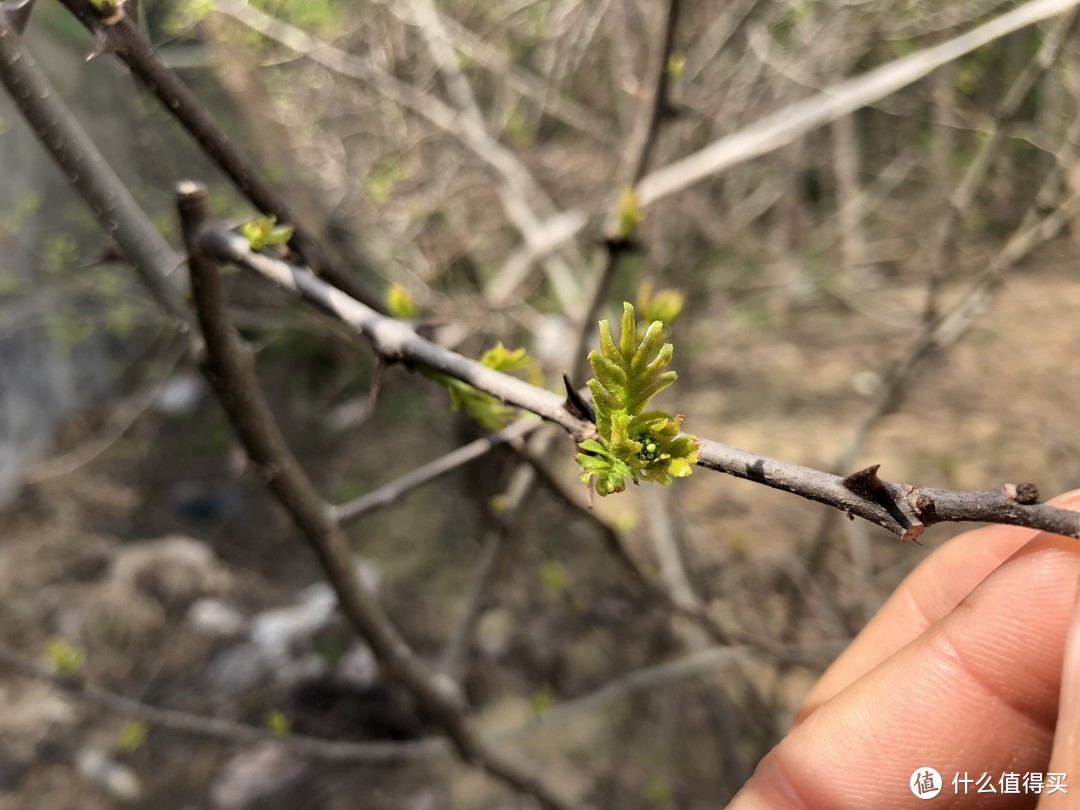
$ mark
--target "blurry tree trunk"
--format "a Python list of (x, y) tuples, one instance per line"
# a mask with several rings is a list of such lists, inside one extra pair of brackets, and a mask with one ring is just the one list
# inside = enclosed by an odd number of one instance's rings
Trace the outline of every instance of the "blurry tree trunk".
[(867, 250), (865, 232), (863, 226), (864, 215), (859, 186), (860, 159), (854, 115), (848, 115), (831, 124), (832, 161), (836, 184), (836, 198), (844, 271), (849, 280), (855, 280), (860, 270), (866, 263)]
[(803, 174), (808, 163), (807, 146), (804, 140), (798, 140), (781, 151), (786, 191), (778, 201), (777, 208), (778, 219), (775, 236), (772, 242), (774, 248), (773, 271), (773, 282), (776, 286), (776, 292), (771, 298), (770, 308), (774, 317), (781, 318), (795, 305), (806, 299), (810, 293), (810, 283), (804, 264), (806, 242), (809, 236), (809, 217), (803, 201)]
[[(1071, 49), (1062, 55), (1062, 83), (1074, 109), (1080, 97), (1080, 55)], [(1067, 196), (1080, 191), (1080, 157), (1077, 143), (1070, 141), (1067, 158), (1068, 162), (1064, 172)], [(1080, 217), (1076, 217), (1070, 224), (1070, 232), (1073, 242), (1080, 247)], [(1049, 205), (1054, 205), (1053, 201), (1049, 201)], [(1041, 204), (1044, 200), (1036, 201)]]
[[(953, 178), (953, 157), (956, 145), (955, 130), (955, 111), (957, 103), (954, 66), (950, 64), (939, 69), (933, 76), (932, 96), (934, 108), (933, 118), (935, 129), (931, 149), (931, 162), (935, 181), (945, 188), (951, 188), (955, 184)], [(947, 196), (943, 204), (949, 205)]]
[[(249, 52), (230, 41), (223, 17), (211, 13), (202, 21), (201, 27), (206, 45), (211, 53), (217, 76), (243, 120), (245, 147), (252, 151), (257, 162), (280, 188), (287, 188), (298, 216), (315, 224), (318, 231), (326, 230), (326, 242), (340, 258), (355, 268), (372, 268), (375, 264), (368, 251), (355, 237), (350, 226), (333, 207), (333, 202), (342, 196), (338, 190), (329, 188), (318, 172), (309, 171), (295, 156), (302, 147), (310, 148), (311, 138), (291, 130), (274, 113), (276, 104), (258, 70), (253, 70), (248, 60)], [(315, 126), (309, 120), (304, 126)]]

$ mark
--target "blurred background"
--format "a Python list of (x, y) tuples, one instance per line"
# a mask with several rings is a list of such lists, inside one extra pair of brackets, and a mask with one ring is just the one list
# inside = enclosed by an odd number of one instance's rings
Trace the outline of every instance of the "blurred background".
[[(0, 109), (0, 648), (140, 702), (265, 727), (284, 744), (205, 738), (100, 707), (0, 666), (0, 807), (518, 808), (534, 806), (448, 755), (388, 763), (301, 756), (289, 736), (409, 743), (436, 733), (334, 612), (334, 597), (298, 533), (251, 473), (225, 419), (172, 330), (126, 265), (112, 258), (93, 220), (4, 95)], [(655, 170), (843, 80), (949, 39), (1023, 4), (1012, 2), (746, 0), (683, 2), (670, 54), (662, 49), (667, 4), (627, 0), (543, 0), (223, 3), (144, 1), (140, 23), (161, 54), (364, 284), (412, 307), (428, 336), (472, 358), (499, 342), (531, 352), (530, 380), (559, 391), (563, 371), (583, 376), (576, 348), (605, 257), (604, 231), (658, 63), (669, 84), (647, 168)], [(1004, 36), (868, 107), (650, 205), (600, 295), (598, 317), (615, 318), (646, 282), (686, 297), (671, 333), (679, 381), (661, 397), (692, 433), (800, 464), (844, 473), (880, 462), (885, 479), (967, 490), (1031, 480), (1046, 498), (1080, 483), (1077, 221), (1011, 263), (1001, 258), (1008, 243), (1080, 190), (1080, 60), (1073, 14)], [(703, 470), (667, 489), (647, 485), (588, 505), (570, 441), (555, 431), (519, 507), (506, 494), (523, 461), (504, 447), (359, 518), (348, 530), (364, 574), (417, 652), (461, 680), (477, 724), (523, 752), (552, 779), (600, 808), (711, 808), (723, 805), (786, 729), (807, 688), (910, 570), (961, 527), (933, 526), (919, 547), (794, 496)], [(294, 450), (330, 501), (346, 503), (485, 433), (433, 381), (400, 365), (379, 370), (370, 350), (330, 319), (254, 280), (228, 276), (235, 323), (257, 349), (259, 377)], [(107, 57), (81, 62), (93, 40), (58, 3), (36, 9), (24, 42), (168, 240), (179, 243), (171, 195), (179, 179), (207, 182), (215, 215), (240, 223), (255, 213), (129, 72)], [(704, 609), (711, 631), (672, 610), (611, 554), (612, 537), (675, 603)], [(543, 257), (530, 250), (575, 216), (585, 227)]]

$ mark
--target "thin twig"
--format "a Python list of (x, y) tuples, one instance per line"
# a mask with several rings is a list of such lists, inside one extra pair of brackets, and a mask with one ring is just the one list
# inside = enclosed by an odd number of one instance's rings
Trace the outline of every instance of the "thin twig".
[(509, 375), (494, 370), (421, 337), (405, 322), (382, 315), (322, 281), (305, 268), (295, 266), (281, 259), (252, 251), (246, 238), (223, 228), (209, 225), (198, 234), (199, 248), (208, 256), (243, 267), (296, 294), (342, 321), (367, 339), (381, 356), (389, 362), (406, 362), (422, 365), (434, 371), (456, 378), (490, 394), (505, 402), (532, 412), (561, 426), (580, 441), (595, 432), (595, 426), (572, 415), (565, 409), (562, 397)]
[(244, 743), (277, 742), (297, 755), (324, 761), (343, 762), (389, 762), (425, 759), (440, 755), (448, 749), (445, 739), (435, 739), (412, 742), (350, 742), (336, 741), (292, 733), (281, 736), (262, 728), (217, 717), (158, 707), (99, 688), (74, 677), (65, 677), (29, 660), (9, 649), (0, 646), (0, 665), (29, 678), (65, 692), (77, 698), (128, 718), (136, 718), (156, 727), (215, 739), (230, 743)]
[[(660, 124), (669, 107), (668, 91), (670, 76), (670, 61), (674, 52), (675, 38), (681, 7), (681, 0), (668, 0), (659, 42), (653, 54), (649, 75), (650, 82), (648, 91), (638, 108), (635, 124), (625, 151), (626, 155), (620, 180), (611, 196), (616, 197), (624, 190), (634, 188), (642, 178), (655, 151), (660, 132)], [(605, 237), (589, 303), (580, 323), (572, 356), (575, 364), (571, 373), (576, 377), (586, 374), (587, 369), (586, 348), (593, 334), (594, 325), (623, 254), (628, 249), (627, 234), (619, 234), (620, 202), (616, 199), (612, 205), (605, 228)]]
[(919, 80), (937, 68), (1014, 31), (1072, 9), (1080, 0), (1034, 0), (950, 40), (888, 63), (862, 75), (837, 84), (808, 99), (791, 105), (645, 177), (638, 186), (639, 201), (646, 206), (738, 163), (774, 151), (811, 131), (891, 94)]
[(182, 332), (190, 331), (190, 315), (182, 304), (180, 289), (168, 276), (183, 260), (159, 234), (133, 197), (64, 103), (43, 72), (20, 42), (20, 37), (4, 22), (0, 20), (0, 79), (15, 103), (53, 159), (91, 209), (105, 233), (117, 243), (154, 299)]
[[(93, 0), (61, 0), (70, 12), (99, 39), (98, 51), (116, 54), (158, 99), (169, 114), (173, 115), (256, 208), (294, 227), (290, 244), (307, 265), (332, 284), (373, 308), (384, 312), (383, 301), (355, 274), (337, 266), (280, 194), (269, 184), (258, 170), (230, 140), (212, 116), (190, 90), (162, 60), (142, 36), (136, 23), (126, 14), (115, 15), (106, 22)], [(361, 261), (354, 257), (360, 269), (366, 269)]]
[(93, 439), (66, 453), (32, 465), (26, 469), (22, 475), (23, 483), (34, 484), (72, 473), (88, 464), (105, 452), (123, 437), (135, 422), (154, 404), (169, 381), (169, 376), (188, 347), (183, 346), (169, 351), (163, 359), (164, 367), (157, 382), (144, 388), (132, 396), (110, 408), (107, 432), (103, 435), (96, 435)]
[[(1080, 0), (1033, 0), (1028, 3), (964, 34), (888, 63), (869, 72), (829, 87), (807, 99), (791, 104), (718, 140), (694, 153), (647, 174), (636, 187), (638, 203), (643, 209), (668, 196), (750, 160), (773, 152), (834, 120), (878, 101), (923, 78), (934, 70), (1012, 32), (1074, 8)], [(568, 211), (563, 213), (558, 234), (563, 240), (572, 238), (588, 225), (589, 217), (582, 211)], [(546, 243), (549, 250), (557, 249), (561, 241), (552, 237)], [(520, 261), (535, 260), (541, 255), (532, 250), (527, 257), (520, 257)], [(546, 226), (550, 236), (556, 233), (552, 222)]]
[[(557, 209), (534, 176), (512, 151), (502, 146), (490, 133), (469, 81), (458, 65), (456, 54), (433, 0), (413, 0), (412, 4), (423, 36), (438, 68), (445, 79), (451, 99), (462, 116), (461, 126), (467, 133), (466, 137), (484, 145), (483, 151), (505, 180), (502, 190), (504, 209), (527, 243), (534, 243), (541, 221), (530, 200), (536, 199), (550, 213)], [(577, 280), (566, 263), (554, 256), (549, 258), (546, 272), (564, 312), (574, 312), (578, 306), (580, 290)], [(498, 306), (501, 302), (493, 300), (492, 304)]]
[(592, 111), (558, 91), (550, 82), (530, 71), (527, 67), (510, 60), (504, 50), (479, 36), (451, 17), (443, 16), (442, 22), (458, 48), (474, 62), (484, 67), (494, 76), (505, 81), (508, 86), (537, 101), (543, 113), (560, 120), (603, 145), (612, 146), (611, 137), (606, 131), (607, 125)]
[(472, 579), (461, 616), (446, 646), (440, 669), (443, 673), (456, 680), (460, 680), (460, 670), (470, 643), (475, 625), (480, 616), (487, 590), (493, 579), (497, 563), (506, 538), (506, 530), (504, 525), (494, 525), (486, 530), (479, 557), (472, 571)]
[(333, 507), (332, 513), (335, 520), (346, 525), (368, 513), (394, 504), (412, 490), (448, 473), (473, 460), (479, 458), (498, 447), (525, 437), (544, 423), (530, 416), (522, 419), (503, 429), (489, 434), (453, 450), (434, 460), (415, 469), (395, 480), (344, 504)]
[[(304, 534), (335, 591), (341, 611), (369, 645), (388, 676), (400, 683), (443, 729), (464, 761), (475, 763), (516, 790), (531, 796), (548, 808), (564, 810), (581, 806), (551, 784), (550, 780), (484, 740), (465, 717), (462, 696), (454, 683), (433, 673), (402, 638), (357, 569), (345, 535), (287, 445), (258, 386), (250, 350), (240, 344), (228, 319), (216, 259), (203, 252), (207, 204), (207, 188), (193, 183), (182, 183), (178, 189), (177, 202), (182, 230), (189, 255), (193, 294), (207, 349), (206, 373), (252, 463), (265, 474), (267, 485)], [(332, 289), (333, 294), (344, 298), (344, 293)]]
[[(521, 234), (531, 253), (541, 258), (551, 254), (542, 248), (548, 244), (546, 224), (534, 210), (530, 200), (535, 200), (544, 207), (544, 216), (558, 216), (558, 209), (518, 157), (489, 134), (470, 90), (455, 66), (452, 50), (447, 54), (448, 45), (441, 27), (430, 35), (438, 66), (449, 78), (448, 83), (461, 111), (375, 67), (371, 61), (347, 53), (253, 7), (244, 0), (219, 0), (216, 11), (232, 18), (254, 31), (336, 73), (361, 81), (386, 98), (416, 114), (462, 143), (478, 158), (493, 169), (504, 181), (502, 200), (507, 215)], [(573, 311), (580, 296), (578, 285), (566, 263), (554, 260), (546, 268), (553, 287), (565, 310)], [(423, 16), (424, 31), (437, 24), (438, 17)]]
[(928, 324), (937, 316), (939, 290), (944, 279), (946, 265), (950, 263), (955, 253), (955, 239), (958, 226), (973, 204), (979, 190), (986, 181), (1007, 134), (1009, 125), (1013, 122), (1021, 105), (1028, 97), (1040, 78), (1056, 63), (1069, 32), (1077, 20), (1077, 13), (1075, 9), (1059, 18), (1045, 37), (1038, 51), (1018, 74), (1003, 98), (995, 108), (987, 128), (987, 133), (967, 167), (961, 180), (952, 194), (937, 226), (931, 247), (926, 295), (923, 317)]
[[(758, 651), (753, 646), (722, 646), (701, 650), (671, 661), (637, 670), (616, 681), (607, 684), (581, 697), (559, 705), (540, 714), (529, 721), (490, 732), (490, 739), (499, 741), (557, 726), (588, 712), (594, 712), (614, 701), (628, 697), (638, 692), (656, 688), (691, 677), (695, 677), (750, 658)], [(818, 664), (833, 657), (851, 642), (846, 640), (828, 641), (812, 645), (789, 645), (776, 651), (778, 655), (799, 663), (811, 658)]]

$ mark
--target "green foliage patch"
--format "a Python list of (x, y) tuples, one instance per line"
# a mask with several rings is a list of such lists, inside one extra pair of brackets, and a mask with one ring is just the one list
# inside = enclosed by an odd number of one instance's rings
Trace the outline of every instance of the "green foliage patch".
[(583, 469), (581, 480), (588, 484), (595, 478), (595, 490), (602, 496), (625, 490), (627, 477), (634, 481), (647, 480), (669, 485), (673, 478), (690, 476), (700, 442), (692, 436), (680, 435), (683, 418), (660, 410), (646, 410), (649, 400), (676, 381), (676, 373), (667, 369), (673, 353), (673, 344), (664, 343), (664, 322), (653, 320), (639, 341), (635, 309), (630, 303), (624, 303), (620, 340), (616, 344), (608, 320), (600, 321), (600, 349), (591, 352), (589, 358), (595, 377), (587, 382), (594, 399), (599, 438), (582, 441), (576, 461)]
[[(475, 420), (478, 424), (487, 430), (499, 430), (507, 426), (517, 411), (514, 407), (508, 405), (493, 396), (457, 379), (430, 370), (423, 373), (444, 385), (449, 394), (452, 408), (456, 411), (462, 410)], [(483, 365), (498, 371), (512, 371), (529, 367), (532, 363), (532, 359), (523, 347), (509, 350), (500, 342), (481, 356), (480, 361)]]

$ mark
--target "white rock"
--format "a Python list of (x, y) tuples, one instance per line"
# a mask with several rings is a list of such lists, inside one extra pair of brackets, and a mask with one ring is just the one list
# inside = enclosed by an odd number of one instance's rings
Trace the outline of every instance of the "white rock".
[(206, 386), (202, 377), (194, 372), (183, 372), (172, 377), (166, 381), (159, 391), (154, 401), (154, 406), (159, 412), (169, 415), (181, 415), (191, 413), (206, 394)]
[(76, 755), (75, 764), (78, 772), (86, 779), (122, 801), (135, 802), (143, 795), (140, 781), (131, 769), (111, 759), (100, 749), (92, 747), (82, 748)]
[(336, 607), (336, 597), (331, 587), (324, 583), (316, 583), (300, 593), (299, 605), (265, 611), (254, 617), (250, 636), (252, 642), (272, 656), (285, 656), (293, 641), (309, 637), (328, 622)]
[(279, 793), (302, 776), (305, 766), (282, 746), (275, 743), (265, 743), (237, 755), (228, 762), (210, 790), (211, 801), (217, 810), (236, 810), (258, 806), (259, 799)]
[(348, 650), (337, 663), (335, 674), (339, 681), (362, 688), (370, 687), (376, 680), (380, 671), (377, 662), (370, 648), (365, 643), (357, 643)]
[(187, 621), (201, 631), (213, 636), (224, 637), (234, 636), (244, 632), (247, 626), (247, 621), (238, 611), (220, 600), (208, 597), (196, 600), (189, 608), (186, 615)]
[(860, 395), (866, 397), (873, 395), (880, 387), (882, 381), (880, 375), (874, 371), (866, 370), (853, 375), (852, 384), (853, 389)]

